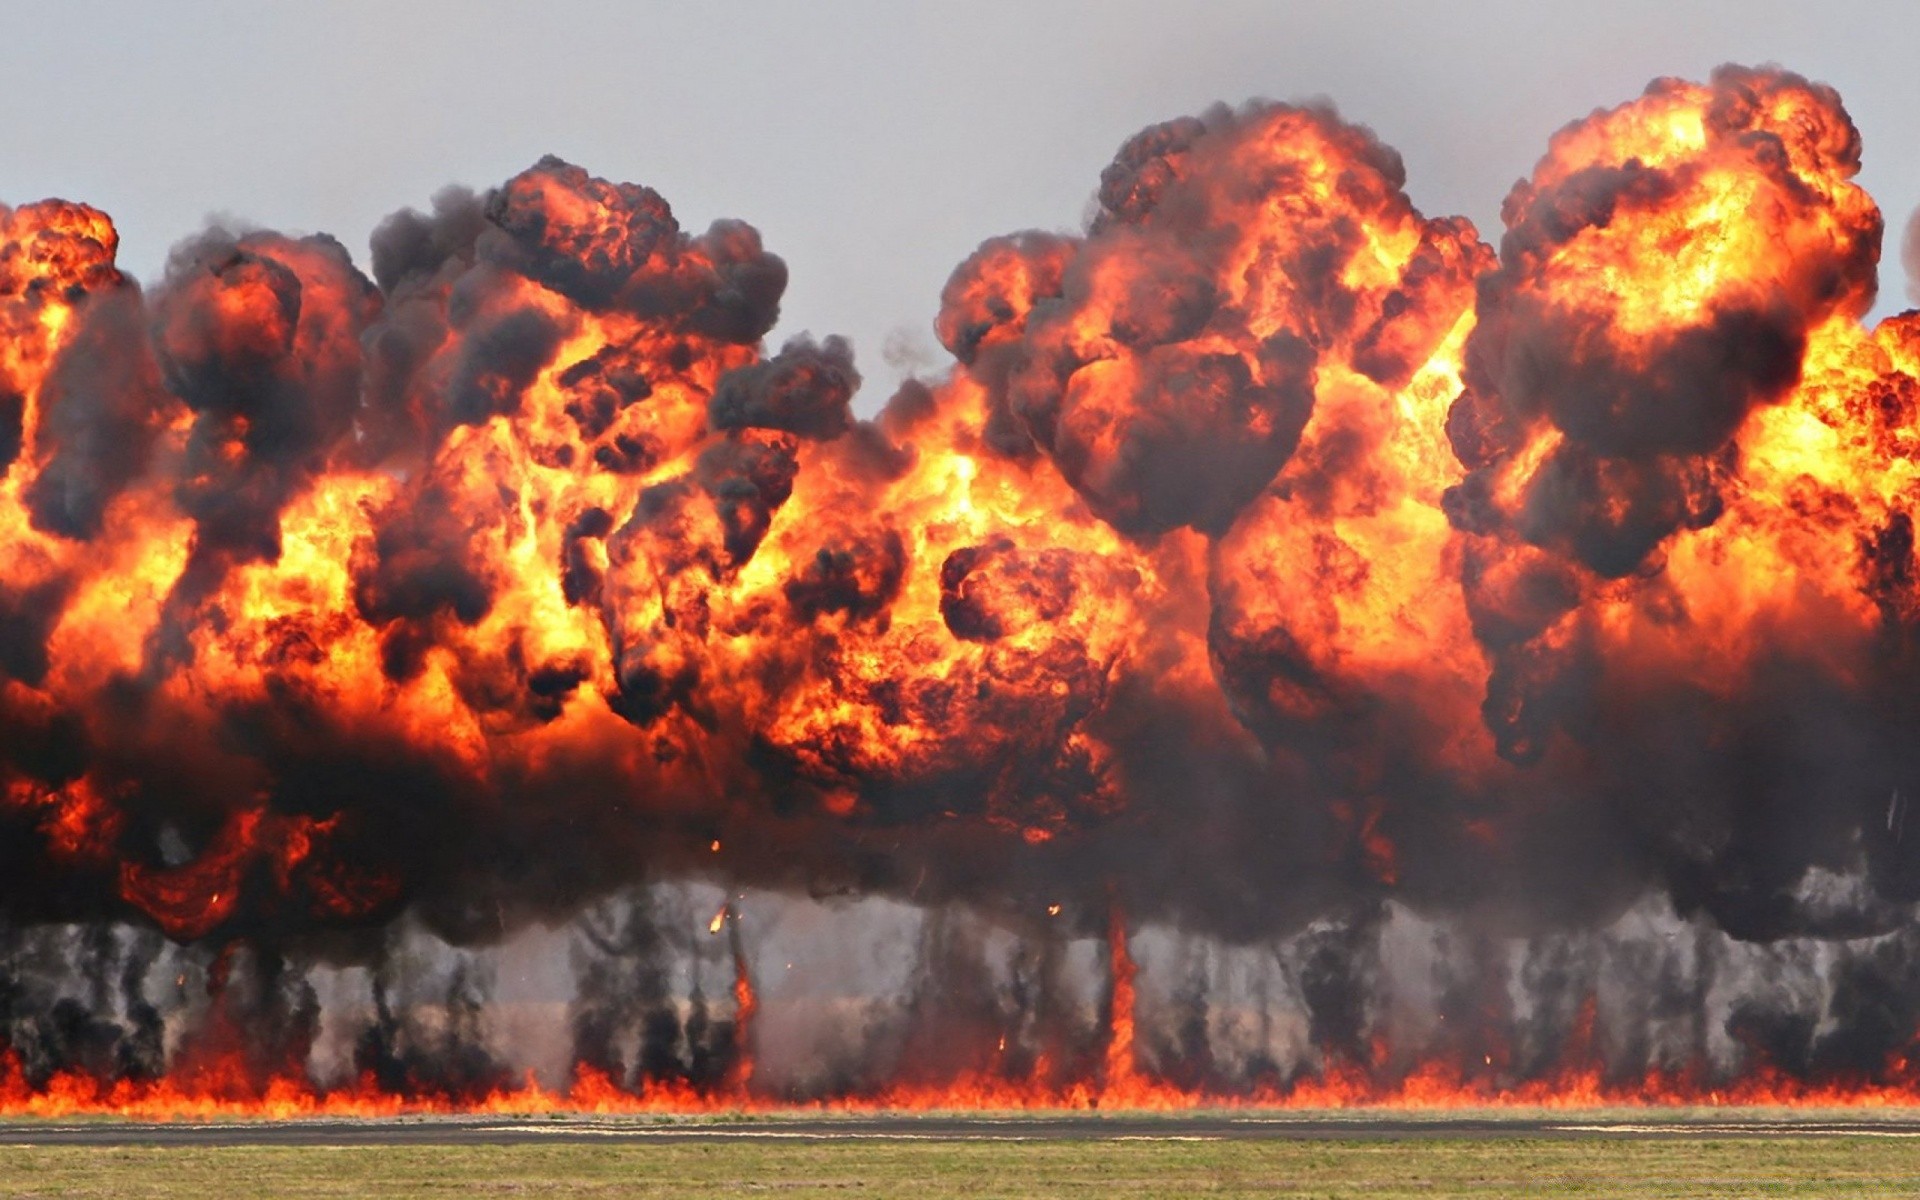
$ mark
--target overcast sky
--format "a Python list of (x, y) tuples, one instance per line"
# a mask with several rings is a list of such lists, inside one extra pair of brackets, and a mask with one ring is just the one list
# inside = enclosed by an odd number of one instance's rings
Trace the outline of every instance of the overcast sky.
[(793, 270), (778, 341), (798, 330), (851, 335), (870, 384), (860, 407), (873, 408), (900, 372), (882, 360), (888, 341), (934, 359), (930, 324), (945, 276), (984, 237), (1025, 227), (1077, 228), (1102, 167), (1130, 132), (1217, 101), (1326, 95), (1404, 154), (1414, 201), (1429, 213), (1464, 212), (1496, 240), (1498, 201), (1566, 121), (1635, 96), (1657, 74), (1703, 77), (1719, 61), (1777, 62), (1839, 88), (1866, 140), (1862, 182), (1880, 202), (1890, 226), (1879, 314), (1905, 306), (1898, 233), (1920, 199), (1920, 3), (1685, 3), (1657, 0), (1572, 5), (1499, 0), (1438, 4), (912, 2), (646, 5), (628, 2), (259, 4), (17, 4), (0, 43), (0, 199), (16, 203), (59, 194), (107, 209), (123, 234), (122, 264), (147, 281), (157, 277), (170, 245), (219, 213), (292, 232), (331, 231), (365, 264), (367, 234), (386, 212), (426, 202), (444, 184), (493, 185), (552, 151), (608, 178), (646, 183), (664, 194), (688, 228), (728, 215), (753, 222)]

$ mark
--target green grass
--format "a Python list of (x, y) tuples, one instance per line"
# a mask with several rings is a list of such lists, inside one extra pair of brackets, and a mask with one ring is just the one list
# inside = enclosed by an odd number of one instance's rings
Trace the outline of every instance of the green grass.
[(225, 1197), (910, 1197), (914, 1200), (1034, 1200), (1051, 1197), (1434, 1197), (1438, 1196), (1881, 1197), (1920, 1192), (1920, 1144), (1899, 1137), (1680, 1137), (1653, 1139), (1445, 1139), (1350, 1141), (741, 1141), (602, 1145), (255, 1147), (0, 1147), (0, 1197), (131, 1197), (218, 1200)]

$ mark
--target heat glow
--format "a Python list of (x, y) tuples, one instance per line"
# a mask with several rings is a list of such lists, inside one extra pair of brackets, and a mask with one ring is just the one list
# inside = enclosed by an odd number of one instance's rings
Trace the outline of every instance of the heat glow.
[[(1884, 221), (1854, 180), (1862, 145), (1835, 92), (1778, 69), (1723, 68), (1704, 84), (1673, 80), (1566, 127), (1506, 200), (1497, 248), (1466, 220), (1416, 210), (1398, 154), (1324, 105), (1251, 104), (1149, 127), (1120, 147), (1084, 232), (990, 237), (945, 283), (936, 330), (954, 363), (859, 418), (853, 348), (835, 336), (766, 348), (788, 272), (744, 222), (683, 231), (662, 196), (549, 158), (482, 195), (453, 189), (379, 227), (368, 276), (333, 238), (213, 228), (181, 245), (151, 288), (119, 272), (109, 217), (63, 200), (0, 211), (0, 1113), (214, 1117), (443, 1111), (1275, 1107), (1731, 1104), (1903, 1105), (1920, 1101), (1920, 841), (1905, 843), (1907, 798), (1920, 792), (1920, 588), (1912, 511), (1920, 449), (1920, 313), (1869, 326)], [(383, 987), (345, 1082), (315, 1080), (313, 964), (387, 964), (402, 919), (459, 948), (566, 921), (609, 896), (671, 880), (962, 909), (1021, 940), (1018, 1001), (924, 1007), (897, 1069), (795, 1093), (760, 1077), (764, 981), (734, 898), (698, 921), (731, 960), (726, 994), (683, 1002), (658, 964), (678, 951), (643, 919), (584, 933), (607, 1002), (579, 1005), (571, 1082), (550, 1089), (473, 1058), (485, 1004), (451, 1001), (429, 1053)], [(1600, 1012), (1593, 969), (1539, 965), (1652, 896), (1689, 931), (1837, 968), (1816, 1002), (1689, 966), (1719, 1025), (1675, 1054)], [(1146, 1028), (1129, 923), (1239, 947), (1306, 938), (1289, 980), (1307, 1017), (1299, 1061), (1220, 1064), (1205, 1018), (1185, 1034)], [(1393, 1041), (1376, 938), (1392, 908), (1455, 927), (1479, 982), (1442, 988), (1455, 1023), (1418, 1044)], [(37, 991), (26, 931), (61, 928), (92, 949), (86, 998)], [(1100, 1003), (1075, 1007), (1055, 992), (1072, 942), (1098, 947)], [(205, 963), (203, 996), (163, 1013), (163, 953)], [(1669, 949), (1617, 956), (1678, 988)]]

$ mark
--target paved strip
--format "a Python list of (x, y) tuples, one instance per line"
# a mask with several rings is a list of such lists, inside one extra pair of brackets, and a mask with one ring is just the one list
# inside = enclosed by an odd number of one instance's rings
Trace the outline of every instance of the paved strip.
[(1598, 1120), (1591, 1118), (1483, 1118), (1268, 1116), (968, 1116), (800, 1117), (692, 1122), (582, 1116), (295, 1120), (279, 1122), (191, 1122), (147, 1123), (112, 1120), (0, 1122), (0, 1145), (342, 1146), (415, 1144), (434, 1145), (633, 1141), (822, 1140), (1221, 1140), (1226, 1139), (1385, 1140), (1606, 1137), (1648, 1139), (1681, 1137), (1856, 1136), (1920, 1138), (1920, 1112), (1849, 1119), (1791, 1120), (1731, 1117), (1708, 1120)]

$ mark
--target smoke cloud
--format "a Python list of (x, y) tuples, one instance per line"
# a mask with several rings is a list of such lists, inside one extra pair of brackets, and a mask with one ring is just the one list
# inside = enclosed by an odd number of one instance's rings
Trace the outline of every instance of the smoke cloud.
[[(111, 220), (85, 205), (49, 200), (0, 213), (0, 1103), (78, 1086), (166, 1088), (192, 1077), (256, 1098), (280, 1082), (460, 1105), (514, 1090), (522, 1066), (491, 1031), (493, 948), (542, 926), (572, 930), (566, 1080), (579, 1096), (674, 1104), (825, 1095), (991, 1097), (1388, 1097), (1411, 1080), (1512, 1097), (1588, 1085), (1646, 1099), (1737, 1081), (1749, 1096), (1920, 1087), (1913, 949), (1920, 605), (1913, 521), (1920, 317), (1867, 327), (1884, 220), (1854, 180), (1862, 146), (1837, 93), (1782, 70), (1727, 67), (1574, 121), (1507, 197), (1497, 247), (1468, 221), (1418, 210), (1399, 154), (1325, 103), (1225, 106), (1142, 130), (1101, 175), (1084, 230), (990, 236), (946, 281), (935, 332), (953, 360), (860, 419), (855, 348), (833, 335), (767, 350), (788, 272), (744, 222), (685, 231), (659, 193), (549, 157), (487, 192), (450, 189), (375, 230), (369, 277), (333, 238), (214, 227), (182, 243), (150, 293), (117, 271)], [(778, 913), (844, 910), (855, 927), (882, 904), (914, 969), (860, 995), (783, 993)], [(672, 899), (673, 887), (709, 887), (717, 916)], [(344, 1008), (315, 989), (325, 972), (351, 976)]]
[(1920, 306), (1920, 210), (1916, 210), (1907, 223), (1903, 246), (1903, 261), (1908, 277), (1908, 296), (1913, 303)]

